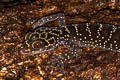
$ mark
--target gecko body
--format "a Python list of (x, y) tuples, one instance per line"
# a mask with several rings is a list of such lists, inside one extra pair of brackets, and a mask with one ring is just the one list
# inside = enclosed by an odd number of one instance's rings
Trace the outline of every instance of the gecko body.
[[(58, 62), (62, 63), (65, 59), (64, 56), (68, 58), (72, 57), (69, 55), (75, 56), (73, 55), (77, 54), (77, 48), (75, 47), (90, 46), (96, 47), (98, 48), (102, 48), (108, 50), (116, 51), (120, 51), (120, 27), (115, 25), (110, 24), (92, 23), (84, 23), (70, 24), (66, 25), (65, 22), (65, 17), (63, 13), (59, 13), (57, 14), (56, 14), (44, 17), (41, 18), (32, 25), (33, 31), (27, 33), (25, 37), (25, 40), (22, 47), (20, 51), (23, 54), (39, 54), (43, 52), (49, 51), (54, 49), (61, 44), (67, 47), (72, 51), (68, 53), (67, 53), (61, 57), (60, 61)], [(53, 21), (55, 20), (58, 19), (59, 21), (59, 26), (57, 27), (47, 27), (41, 26), (47, 22)], [(60, 56), (59, 54), (58, 57)]]

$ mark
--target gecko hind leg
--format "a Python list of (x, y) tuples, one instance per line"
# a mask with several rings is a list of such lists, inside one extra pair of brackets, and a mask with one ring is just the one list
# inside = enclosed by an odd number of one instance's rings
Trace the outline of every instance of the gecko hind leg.
[(59, 21), (59, 26), (62, 27), (66, 26), (65, 17), (64, 13), (60, 12), (62, 13), (58, 13), (54, 14), (48, 16), (42, 17), (32, 24), (32, 28), (34, 29), (38, 27), (39, 26), (41, 26), (46, 23), (49, 22), (57, 20)]

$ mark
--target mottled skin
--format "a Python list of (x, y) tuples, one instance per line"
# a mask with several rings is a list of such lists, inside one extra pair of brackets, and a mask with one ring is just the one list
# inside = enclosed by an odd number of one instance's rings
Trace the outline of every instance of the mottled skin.
[[(118, 26), (113, 25), (109, 24), (91, 23), (84, 23), (72, 24), (66, 25), (65, 22), (65, 17), (63, 13), (58, 13), (56, 14), (44, 17), (41, 18), (32, 25), (33, 30), (32, 31), (27, 33), (25, 37), (25, 40), (22, 47), (20, 52), (23, 54), (40, 54), (40, 53), (55, 49), (58, 46), (62, 44), (68, 48), (71, 52), (67, 53), (61, 55), (55, 54), (56, 58), (57, 59), (50, 63), (53, 64), (55, 63), (62, 66), (64, 65), (64, 61), (67, 59), (73, 58), (74, 56), (78, 55), (77, 52), (78, 47), (87, 46), (92, 46), (105, 49), (108, 50), (116, 51), (120, 51), (120, 27)], [(59, 21), (59, 26), (57, 27), (43, 27), (42, 25), (48, 22), (56, 20), (57, 18)]]

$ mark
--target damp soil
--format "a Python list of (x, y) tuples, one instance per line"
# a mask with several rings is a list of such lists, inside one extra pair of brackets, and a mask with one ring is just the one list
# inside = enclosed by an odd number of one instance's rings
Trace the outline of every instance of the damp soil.
[[(62, 46), (58, 46), (57, 48), (53, 50), (48, 52), (35, 55), (28, 56), (28, 55), (21, 54), (19, 50), (24, 41), (24, 38), (27, 32), (32, 29), (31, 25), (37, 20), (41, 17), (44, 16), (56, 13), (57, 12), (64, 12), (66, 17), (66, 23), (68, 24), (73, 23), (84, 22), (88, 22), (95, 23), (93, 22), (106, 23), (111, 24), (120, 25), (120, 2), (117, 2), (117, 0), (105, 0), (107, 1), (101, 0), (28, 0), (1, 0), (0, 3), (0, 79), (3, 80), (119, 80), (120, 78), (120, 54), (119, 52), (115, 52), (103, 50), (101, 49), (88, 47), (80, 48), (79, 54), (76, 58), (66, 61), (65, 64), (66, 65), (64, 69), (61, 69), (61, 67), (49, 65), (49, 61), (58, 57), (53, 57), (52, 53), (55, 51), (56, 53), (60, 53), (64, 54), (65, 50), (66, 52), (66, 47)], [(58, 26), (58, 22), (51, 22), (44, 25), (51, 26)]]

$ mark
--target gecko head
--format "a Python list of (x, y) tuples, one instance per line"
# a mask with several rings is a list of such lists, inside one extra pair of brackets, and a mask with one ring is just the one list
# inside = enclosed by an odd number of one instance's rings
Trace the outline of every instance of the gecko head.
[[(32, 54), (37, 54), (51, 50), (55, 47), (55, 40), (53, 36), (49, 36), (49, 38), (47, 33), (42, 34), (44, 33), (39, 34), (41, 33), (29, 33), (25, 36), (25, 40), (24, 43), (23, 43), (21, 48), (20, 51), (21, 54), (29, 54), (27, 55)], [(47, 37), (45, 36), (43, 35), (47, 35)]]

